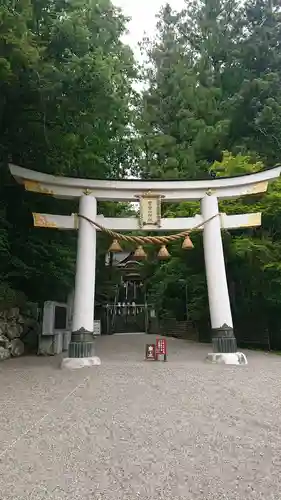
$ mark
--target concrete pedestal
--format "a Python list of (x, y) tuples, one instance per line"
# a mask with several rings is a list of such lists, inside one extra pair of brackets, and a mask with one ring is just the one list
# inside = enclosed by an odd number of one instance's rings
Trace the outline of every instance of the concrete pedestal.
[(87, 368), (95, 366), (101, 366), (101, 361), (99, 357), (93, 356), (94, 357), (74, 358), (64, 358), (62, 361), (61, 368), (64, 369), (68, 369), (73, 370), (87, 367)]
[(235, 353), (209, 353), (207, 356), (206, 361), (215, 364), (240, 365), (246, 365), (248, 364), (246, 356), (242, 353), (241, 352), (237, 352)]

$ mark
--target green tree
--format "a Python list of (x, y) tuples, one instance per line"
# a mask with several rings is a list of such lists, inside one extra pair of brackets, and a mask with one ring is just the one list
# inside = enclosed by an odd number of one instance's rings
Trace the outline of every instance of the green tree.
[[(132, 87), (136, 74), (133, 57), (129, 48), (120, 41), (127, 21), (120, 11), (108, 0), (93, 0), (86, 4), (79, 0), (67, 2), (60, 0), (20, 0), (16, 2), (7, 0), (0, 4), (0, 101), (1, 127), (0, 150), (1, 182), (1, 235), (0, 239), (1, 265), (1, 281), (13, 289), (24, 291), (29, 298), (39, 300), (54, 298), (62, 298), (73, 283), (76, 246), (76, 235), (32, 228), (31, 210), (63, 214), (77, 211), (77, 204), (26, 193), (10, 179), (7, 167), (8, 161), (30, 168), (54, 174), (100, 178), (117, 177), (122, 178), (130, 166), (134, 144), (131, 135), (131, 124), (135, 96)], [(103, 211), (106, 215), (108, 205), (104, 204)]]
[(236, 47), (241, 38), (242, 28), (238, 27), (240, 9), (237, 2), (211, 0), (204, 2), (188, 3), (186, 9), (181, 14), (174, 14), (169, 5), (164, 8), (159, 16), (157, 37), (148, 46), (149, 67), (147, 71), (147, 79), (148, 89), (143, 96), (142, 113), (140, 126), (143, 144), (144, 159), (142, 165), (143, 175), (153, 177), (180, 177), (199, 178), (205, 175), (210, 165), (221, 158), (221, 152), (227, 143), (230, 121), (225, 109), (225, 101), (229, 98), (230, 88), (225, 89), (227, 79), (232, 82), (232, 78), (228, 73), (234, 57)]

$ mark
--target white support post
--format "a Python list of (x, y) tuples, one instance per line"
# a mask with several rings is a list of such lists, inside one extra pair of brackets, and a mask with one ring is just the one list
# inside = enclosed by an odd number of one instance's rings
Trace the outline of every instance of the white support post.
[[(74, 306), (72, 331), (78, 331), (82, 328), (89, 332), (93, 332), (94, 310), (95, 277), (96, 259), (96, 228), (88, 221), (79, 217), (78, 241), (77, 248), (76, 274), (75, 283), (75, 287)], [(97, 206), (96, 199), (90, 195), (83, 195), (80, 200), (79, 215), (84, 216), (95, 221), (96, 216)]]
[(246, 364), (246, 357), (241, 353), (237, 353), (237, 346), (235, 337), (233, 331), (233, 325), (226, 274), (223, 247), (221, 233), (221, 225), (217, 197), (213, 195), (206, 195), (201, 201), (201, 208), (204, 221), (213, 218), (205, 223), (203, 231), (203, 240), (209, 303), (212, 332), (212, 340), (214, 353), (208, 355), (208, 359), (214, 362), (219, 362), (229, 364)]
[[(71, 341), (69, 345), (69, 358), (75, 358), (79, 358), (81, 366), (81, 358), (86, 358), (86, 365), (88, 365), (89, 360), (93, 360), (94, 352), (94, 305), (95, 283), (96, 255), (96, 228), (88, 221), (79, 216), (79, 225), (77, 255), (74, 303)], [(79, 215), (95, 220), (97, 209), (96, 199), (90, 195), (84, 195), (80, 198)], [(69, 364), (69, 359), (64, 365)]]
[(212, 329), (216, 329), (221, 328), (224, 324), (232, 328), (233, 326), (229, 295), (225, 267), (224, 255), (221, 234), (221, 226), (218, 205), (218, 201), (216, 197), (212, 195), (210, 196), (206, 195), (201, 201), (203, 218), (205, 221), (213, 217), (215, 218), (204, 224), (203, 236), (205, 261), (210, 311)]

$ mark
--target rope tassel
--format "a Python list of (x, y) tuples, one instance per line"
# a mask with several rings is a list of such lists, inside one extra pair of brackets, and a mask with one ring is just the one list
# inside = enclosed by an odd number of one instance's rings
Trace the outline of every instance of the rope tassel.
[(158, 259), (161, 260), (166, 260), (170, 258), (171, 256), (169, 252), (166, 247), (166, 245), (162, 245), (158, 253)]
[(118, 253), (122, 252), (122, 248), (119, 243), (117, 239), (114, 239), (108, 250), (108, 252), (113, 253)]
[(147, 257), (147, 255), (142, 246), (140, 246), (142, 245), (138, 246), (134, 253), (134, 257), (138, 260), (146, 259)]
[(184, 240), (182, 245), (182, 249), (186, 250), (193, 249), (194, 247), (194, 246), (189, 236), (190, 235), (187, 235)]

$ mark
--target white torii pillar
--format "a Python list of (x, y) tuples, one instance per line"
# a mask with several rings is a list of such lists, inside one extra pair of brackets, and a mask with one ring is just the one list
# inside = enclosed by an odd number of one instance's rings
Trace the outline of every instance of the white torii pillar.
[(226, 272), (223, 247), (221, 233), (221, 224), (217, 197), (211, 194), (207, 194), (201, 201), (201, 210), (203, 218), (205, 221), (203, 232), (203, 241), (207, 283), (212, 334), (213, 353), (208, 354), (207, 359), (213, 362), (222, 362), (226, 364), (247, 364), (247, 360), (244, 354), (237, 352), (237, 344), (233, 329), (233, 325)]
[[(83, 216), (93, 220), (96, 218), (97, 204), (95, 197), (91, 195), (84, 195), (80, 198), (79, 209), (79, 221), (77, 251), (75, 286), (73, 312), (72, 332), (71, 339), (69, 346), (69, 358), (87, 358), (89, 364), (97, 361), (94, 355), (94, 319), (95, 287), (96, 255), (96, 228), (87, 220)], [(63, 363), (69, 365), (71, 360), (66, 358)]]

